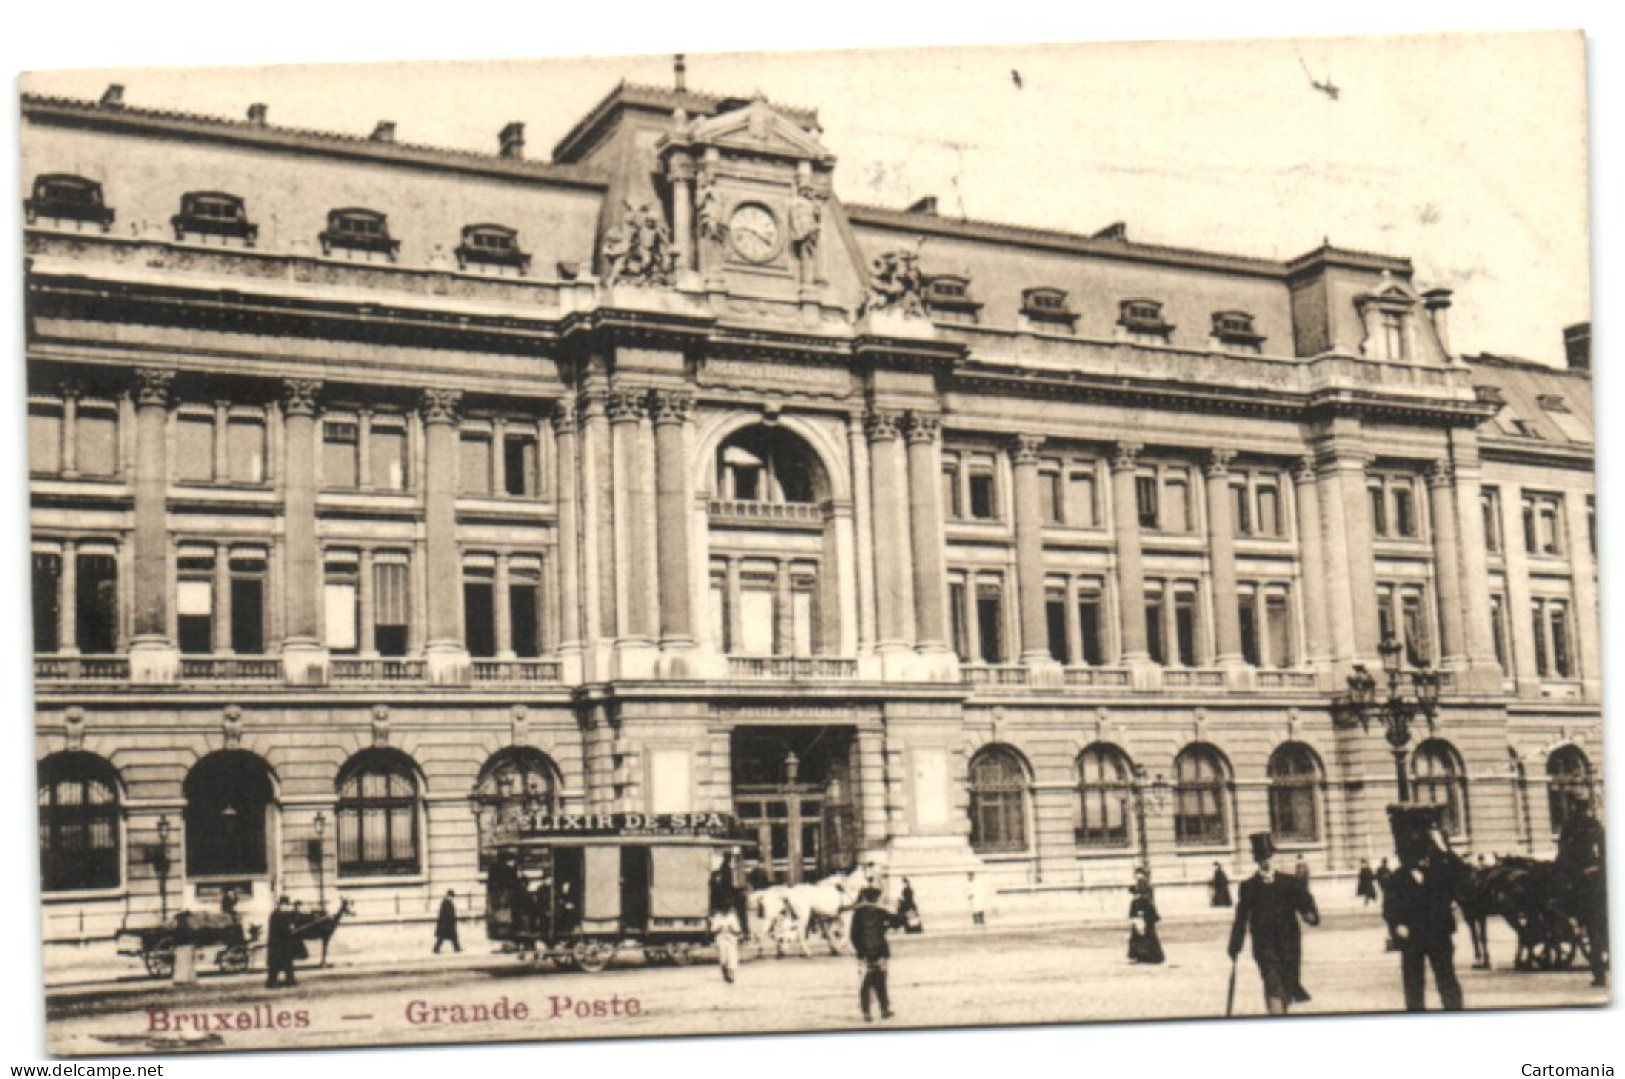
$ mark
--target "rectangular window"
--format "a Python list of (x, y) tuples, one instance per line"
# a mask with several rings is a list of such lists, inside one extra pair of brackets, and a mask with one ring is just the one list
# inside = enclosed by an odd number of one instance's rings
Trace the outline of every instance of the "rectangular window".
[(1276, 484), (1260, 484), (1257, 488), (1257, 512), (1256, 533), (1261, 536), (1278, 537), (1285, 534), (1281, 517), (1280, 492)]
[(773, 655), (775, 641), (774, 628), (775, 600), (773, 579), (769, 577), (746, 577), (742, 583), (740, 595), (740, 620), (742, 640), (738, 644), (738, 650), (747, 655)]
[(1496, 554), (1502, 553), (1504, 549), (1501, 514), (1500, 493), (1498, 489), (1493, 487), (1483, 487), (1481, 491), (1481, 506), (1486, 549), (1489, 553)]
[(1394, 506), (1394, 531), (1397, 536), (1405, 538), (1416, 538), (1419, 534), (1418, 523), (1415, 512), (1414, 493), (1408, 486), (1395, 486), (1392, 491)]
[(264, 607), (265, 559), (261, 554), (233, 553), (230, 558), (231, 650), (238, 655), (256, 655), (265, 653), (265, 612)]
[(1064, 524), (1064, 493), (1060, 471), (1046, 471), (1039, 474), (1040, 515), (1043, 522), (1053, 524)]
[(374, 489), (389, 491), (405, 491), (407, 484), (408, 439), (405, 426), (399, 422), (381, 421), (375, 418), (370, 428), (368, 452), (369, 482)]
[(1288, 668), (1294, 665), (1291, 643), (1289, 608), (1286, 595), (1272, 591), (1265, 596), (1265, 616), (1271, 663), (1278, 668)]
[(54, 653), (60, 650), (59, 629), (59, 593), (62, 563), (60, 554), (46, 552), (34, 552), (32, 563), (33, 646), (36, 653)]
[(1144, 613), (1148, 653), (1152, 662), (1161, 665), (1167, 663), (1167, 656), (1164, 637), (1164, 595), (1160, 588), (1148, 589), (1144, 598)]
[(810, 656), (815, 650), (814, 594), (812, 590), (812, 582), (809, 578), (804, 581), (798, 580), (796, 589), (791, 595), (791, 628), (792, 638), (786, 651), (795, 656)]
[(463, 431), (460, 440), (460, 456), (459, 489), (462, 494), (489, 495), (491, 491), (492, 448), (491, 439), (488, 433), (473, 431)]
[(1186, 533), (1192, 530), (1193, 518), (1191, 511), (1189, 476), (1184, 469), (1165, 473), (1162, 495), (1161, 516), (1161, 526), (1164, 531), (1174, 533)]
[(1492, 635), (1495, 657), (1504, 677), (1510, 676), (1512, 672), (1509, 660), (1507, 644), (1506, 607), (1505, 597), (1499, 594), (1491, 594), (1490, 599), (1490, 606)]
[(1380, 586), (1377, 596), (1378, 634), (1379, 643), (1392, 638), (1397, 640), (1396, 625), (1394, 620), (1393, 597), (1393, 589), (1389, 586)]
[(375, 556), (373, 568), (374, 604), (374, 646), (381, 656), (405, 656), (408, 651), (410, 619), (410, 579), (409, 564), (404, 553), (381, 552)]
[(329, 651), (338, 654), (355, 654), (359, 648), (358, 623), (358, 562), (355, 553), (343, 553), (329, 556), (325, 562), (324, 591), (325, 637)]
[(1136, 499), (1139, 524), (1142, 529), (1155, 530), (1159, 525), (1158, 482), (1155, 474), (1136, 476)]
[(1555, 675), (1560, 678), (1570, 678), (1574, 676), (1574, 669), (1571, 661), (1567, 613), (1566, 606), (1559, 604), (1552, 604), (1549, 619), (1552, 642), (1552, 664)]
[(539, 567), (516, 567), (512, 570), (509, 588), (510, 625), (511, 646), (516, 656), (522, 658), (533, 658), (542, 655), (541, 625), (540, 616), (541, 576)]
[(1432, 662), (1432, 649), (1420, 592), (1413, 590), (1408, 590), (1401, 594), (1400, 616), (1407, 661), (1411, 666), (1419, 667)]
[(56, 474), (62, 470), (62, 428), (63, 420), (61, 408), (53, 404), (30, 403), (28, 411), (28, 432), (30, 469), (35, 473)]
[(1561, 529), (1558, 517), (1559, 513), (1559, 504), (1557, 499), (1542, 500), (1539, 506), (1539, 516), (1538, 529), (1540, 548), (1539, 554), (1558, 555), (1562, 553), (1562, 545), (1560, 541)]
[(945, 461), (942, 468), (942, 500), (944, 514), (950, 519), (960, 519), (963, 515), (960, 494), (958, 464), (953, 461)]
[(81, 403), (75, 422), (75, 436), (78, 472), (86, 476), (113, 476), (117, 470), (117, 413), (111, 408), (91, 408)]
[(713, 571), (710, 577), (708, 614), (712, 640), (716, 642), (718, 648), (725, 654), (732, 651), (731, 643), (728, 638), (727, 623), (727, 588), (725, 571), (721, 573)]
[(969, 477), (970, 516), (977, 520), (991, 520), (997, 517), (995, 494), (994, 475), (990, 470), (974, 469)]
[(358, 426), (353, 420), (326, 420), (323, 425), (323, 485), (330, 488), (352, 489), (358, 486)]
[(955, 653), (961, 662), (970, 662), (970, 656), (966, 616), (966, 586), (964, 582), (956, 580), (949, 583), (949, 611), (951, 622), (952, 642)]
[(213, 416), (206, 414), (180, 414), (176, 419), (175, 449), (177, 478), (182, 482), (199, 483), (210, 483), (214, 476), (213, 462), (215, 425)]
[(1586, 500), (1589, 548), (1591, 554), (1595, 557), (1598, 553), (1597, 540), (1597, 520), (1595, 496), (1587, 496)]
[(494, 567), (488, 565), (465, 565), (463, 572), (463, 591), (465, 643), (470, 656), (486, 658), (496, 655)]
[(1379, 484), (1368, 487), (1368, 492), (1371, 508), (1371, 524), (1373, 535), (1377, 537), (1385, 537), (1389, 534), (1385, 492)]
[(1257, 618), (1257, 594), (1251, 587), (1240, 591), (1237, 598), (1238, 608), (1238, 618), (1242, 656), (1245, 663), (1255, 667), (1260, 665), (1260, 646)]
[(1245, 481), (1230, 483), (1229, 489), (1234, 530), (1236, 536), (1249, 536), (1253, 534), (1252, 516), (1250, 510), (1249, 493)]
[(1537, 600), (1532, 604), (1533, 641), (1535, 665), (1537, 676), (1541, 678), (1551, 677), (1546, 640), (1544, 610), (1542, 602)]
[(1070, 662), (1068, 648), (1066, 618), (1066, 604), (1064, 592), (1057, 590), (1052, 590), (1046, 594), (1046, 617), (1047, 639), (1049, 654), (1057, 662), (1063, 664)]
[(87, 654), (105, 654), (114, 652), (117, 641), (118, 601), (117, 564), (114, 555), (81, 553), (76, 560), (77, 586), (75, 601), (76, 638), (81, 652)]
[(1081, 662), (1091, 666), (1101, 666), (1104, 662), (1104, 652), (1102, 636), (1102, 595), (1097, 587), (1080, 590), (1078, 598), (1078, 611), (1080, 628)]
[(997, 584), (983, 581), (976, 586), (976, 611), (978, 630), (980, 638), (981, 662), (991, 664), (1004, 662), (1003, 619), (1002, 588)]
[(213, 578), (215, 559), (212, 553), (188, 555), (184, 551), (178, 560), (178, 574), (176, 606), (178, 647), (183, 654), (208, 654), (214, 650), (213, 635), (214, 596), (213, 591)]
[(1066, 508), (1067, 522), (1075, 527), (1095, 528), (1099, 526), (1099, 517), (1097, 507), (1096, 479), (1093, 471), (1072, 471), (1069, 476)]
[(1182, 591), (1175, 592), (1174, 603), (1175, 625), (1179, 664), (1186, 667), (1197, 666), (1197, 597), (1195, 591)]
[(227, 434), (228, 469), (230, 481), (235, 484), (259, 484), (264, 482), (265, 476), (266, 442), (266, 427), (262, 418), (248, 416), (233, 416), (228, 419)]
[(506, 434), (503, 441), (504, 459), (504, 490), (510, 497), (533, 497), (537, 492), (537, 438), (530, 434)]

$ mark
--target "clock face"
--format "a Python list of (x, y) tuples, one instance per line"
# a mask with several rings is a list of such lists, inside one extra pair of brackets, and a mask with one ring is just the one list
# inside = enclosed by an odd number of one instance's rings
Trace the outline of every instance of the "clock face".
[(779, 227), (774, 217), (767, 208), (758, 204), (751, 203), (742, 205), (735, 210), (729, 222), (729, 236), (735, 251), (744, 259), (754, 262), (765, 262), (773, 257), (779, 247)]

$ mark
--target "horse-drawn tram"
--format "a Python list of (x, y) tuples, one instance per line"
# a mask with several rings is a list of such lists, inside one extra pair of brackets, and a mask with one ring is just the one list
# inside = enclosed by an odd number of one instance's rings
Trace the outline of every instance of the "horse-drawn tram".
[(754, 841), (732, 816), (720, 814), (563, 813), (523, 817), (498, 833), (488, 851), (486, 923), (488, 937), (522, 958), (595, 972), (603, 970), (621, 949), (640, 948), (648, 961), (686, 965), (707, 942), (713, 872), (726, 851), (753, 846)]

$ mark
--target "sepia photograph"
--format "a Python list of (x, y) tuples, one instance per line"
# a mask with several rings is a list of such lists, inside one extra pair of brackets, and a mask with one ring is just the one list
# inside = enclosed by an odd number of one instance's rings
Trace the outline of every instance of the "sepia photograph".
[[(37, 791), (15, 865), (47, 1053), (69, 1059), (265, 1051), (1251, 1018), (1264, 1039), (1287, 1017), (1369, 1016), (1462, 1039), (1461, 1021), (1398, 1012), (1598, 1011), (1611, 1005), (1586, 34), (1576, 29), (1407, 35), (963, 45), (237, 66), (23, 67), (17, 89), (18, 358), (7, 392), (18, 615), (15, 743)], [(1137, 1029), (1166, 1042), (1212, 1024)], [(1593, 1049), (1536, 1063), (1602, 1064)], [(755, 1055), (760, 1038), (703, 1051)]]

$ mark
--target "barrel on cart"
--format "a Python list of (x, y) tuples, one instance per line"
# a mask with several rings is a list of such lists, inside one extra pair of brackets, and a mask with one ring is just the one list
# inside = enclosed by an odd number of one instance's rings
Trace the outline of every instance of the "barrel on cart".
[(647, 961), (686, 965), (708, 941), (712, 876), (724, 853), (753, 845), (753, 840), (732, 816), (706, 813), (670, 814), (538, 814), (498, 833), (489, 850), (486, 913), (487, 936), (521, 957), (594, 972), (603, 970), (620, 950), (641, 949)]

